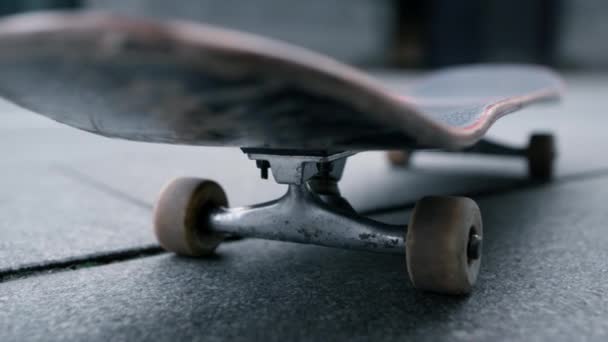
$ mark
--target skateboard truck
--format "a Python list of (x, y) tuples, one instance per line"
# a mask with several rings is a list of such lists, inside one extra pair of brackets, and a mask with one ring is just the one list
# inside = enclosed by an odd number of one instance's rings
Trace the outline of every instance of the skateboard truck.
[(480, 212), (476, 204), (468, 198), (450, 197), (427, 197), (418, 202), (413, 212), (408, 226), (386, 224), (359, 215), (340, 193), (338, 186), (347, 158), (354, 152), (317, 153), (301, 154), (243, 149), (260, 169), (262, 178), (267, 177), (269, 168), (277, 183), (289, 185), (286, 194), (273, 201), (246, 207), (230, 208), (225, 194), (217, 183), (207, 180), (188, 178), (175, 179), (165, 187), (155, 208), (155, 229), (159, 242), (164, 248), (182, 255), (202, 256), (211, 254), (225, 237), (232, 235), (385, 253), (406, 254), (408, 274), (416, 288), (451, 294), (465, 294), (470, 292), (476, 279), (481, 257), (482, 227)]
[(210, 214), (210, 227), (216, 231), (235, 235), (353, 249), (392, 253), (403, 253), (404, 248), (405, 232), (402, 226), (389, 225), (359, 216), (346, 200), (341, 196), (337, 184), (341, 177), (347, 157), (354, 153), (343, 152), (324, 156), (297, 156), (249, 153), (249, 159), (267, 162), (277, 183), (288, 184), (288, 191), (283, 197), (267, 203), (245, 208), (219, 208)]
[[(515, 147), (500, 143), (487, 139), (482, 139), (476, 144), (468, 148), (449, 152), (454, 153), (489, 155), (511, 157), (522, 157), (527, 160), (528, 170), (528, 175), (531, 180), (543, 182), (551, 180), (554, 171), (553, 164), (556, 157), (556, 149), (554, 135), (546, 133), (536, 133), (531, 135), (527, 147)], [(395, 150), (387, 152), (387, 156), (391, 164), (400, 167), (407, 167), (415, 150)]]

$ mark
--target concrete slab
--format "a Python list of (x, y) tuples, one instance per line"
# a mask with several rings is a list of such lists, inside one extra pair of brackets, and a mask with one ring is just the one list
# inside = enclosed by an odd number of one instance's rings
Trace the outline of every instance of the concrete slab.
[[(396, 340), (439, 340), (462, 341), (511, 340), (605, 340), (608, 335), (608, 276), (607, 270), (608, 215), (603, 206), (608, 198), (608, 176), (480, 198), (485, 224), (484, 265), (475, 293), (465, 299), (417, 293), (406, 279), (404, 257), (353, 252), (295, 244), (249, 240), (222, 246), (218, 258), (197, 260), (165, 255), (88, 269), (27, 278), (0, 284), (0, 339), (4, 341), (39, 340), (114, 340), (118, 341), (163, 340)], [(403, 212), (384, 219), (401, 221), (408, 213)]]
[(17, 166), (2, 165), (2, 176), (0, 180), (0, 256), (0, 274), (17, 269), (33, 267), (45, 264), (124, 250), (144, 248), (156, 244), (150, 225), (149, 209), (120, 199), (82, 184), (72, 179), (53, 166), (33, 163), (23, 163)]
[(1, 172), (0, 189), (0, 275), (50, 264), (129, 250), (145, 249), (156, 244), (150, 227), (149, 206), (134, 200), (122, 199), (104, 189), (97, 189), (75, 178), (62, 167), (62, 163), (90, 158), (107, 159), (116, 148), (109, 139), (99, 138), (67, 127), (25, 111), (3, 101), (0, 105), (0, 154), (4, 157), (0, 161)]

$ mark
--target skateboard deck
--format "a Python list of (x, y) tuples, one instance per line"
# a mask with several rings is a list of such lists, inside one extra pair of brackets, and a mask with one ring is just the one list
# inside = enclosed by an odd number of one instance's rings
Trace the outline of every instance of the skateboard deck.
[(161, 22), (99, 13), (55, 13), (16, 15), (0, 22), (0, 95), (21, 106), (65, 124), (104, 136), (149, 142), (270, 149), (354, 151), (375, 149), (422, 148), (458, 149), (473, 145), (481, 138), (495, 120), (529, 104), (559, 98), (563, 83), (556, 74), (542, 67), (525, 65), (481, 65), (456, 67), (434, 72), (404, 92), (392, 91), (364, 73), (326, 57), (295, 46), (252, 35), (199, 24), (176, 21)]
[(407, 225), (391, 225), (359, 215), (340, 193), (338, 186), (347, 157), (360, 150), (436, 148), (468, 150), (527, 158), (532, 175), (550, 176), (555, 153), (552, 135), (533, 135), (527, 148), (509, 148), (490, 143), (476, 144), (496, 119), (532, 103), (559, 98), (562, 87), (560, 79), (549, 70), (535, 66), (513, 65), (485, 65), (456, 67), (433, 73), (404, 92), (393, 92), (364, 73), (323, 56), (290, 45), (254, 36), (193, 23), (149, 21), (105, 14), (51, 13), (19, 16), (0, 21), (0, 95), (28, 109), (74, 127), (105, 136), (150, 142), (241, 147), (260, 169), (262, 179), (268, 177), (269, 168), (276, 183), (288, 184), (287, 193), (276, 201), (231, 209), (221, 185), (207, 179), (179, 178), (167, 184), (154, 207), (154, 231), (161, 246), (180, 255), (203, 256), (211, 254), (226, 236), (242, 236), (406, 255), (408, 276), (417, 289), (457, 295), (470, 293), (477, 278), (482, 252), (483, 228), (480, 210), (472, 199), (449, 196), (426, 197), (417, 202)]

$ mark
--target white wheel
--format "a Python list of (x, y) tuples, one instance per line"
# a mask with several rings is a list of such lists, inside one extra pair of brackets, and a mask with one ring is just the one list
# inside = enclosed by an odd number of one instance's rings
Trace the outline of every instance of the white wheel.
[(470, 293), (478, 275), (481, 258), (481, 249), (483, 233), (482, 221), (479, 208), (472, 199), (461, 197), (427, 197), (418, 201), (410, 219), (406, 240), (406, 259), (408, 272), (413, 285), (418, 289), (446, 294), (459, 295)]
[(154, 209), (154, 229), (158, 241), (164, 249), (181, 255), (192, 256), (202, 256), (212, 254), (216, 248), (222, 242), (224, 235), (210, 232), (206, 229), (206, 219), (210, 209), (229, 205), (225, 193), (217, 183), (208, 180), (192, 178), (179, 178), (170, 182), (164, 187)]
[(391, 165), (399, 167), (408, 167), (410, 163), (412, 154), (412, 151), (406, 150), (391, 150), (386, 153), (388, 159)]
[(542, 181), (548, 181), (552, 178), (554, 169), (553, 166), (556, 153), (555, 141), (553, 135), (549, 134), (533, 134), (530, 138), (527, 150), (527, 155), (529, 175), (531, 179)]

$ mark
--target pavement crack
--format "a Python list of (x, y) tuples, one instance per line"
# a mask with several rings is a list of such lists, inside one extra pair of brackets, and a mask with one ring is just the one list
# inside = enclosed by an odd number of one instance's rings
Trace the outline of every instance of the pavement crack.
[(55, 164), (54, 167), (58, 172), (67, 177), (90, 186), (111, 196), (122, 199), (134, 205), (147, 210), (153, 210), (153, 205), (109, 185), (87, 175), (71, 167), (61, 164)]
[(146, 257), (158, 255), (166, 252), (159, 246), (154, 245), (152, 246), (129, 249), (116, 252), (111, 252), (92, 255), (87, 255), (66, 260), (46, 262), (47, 263), (21, 267), (17, 269), (0, 270), (0, 283), (26, 278), (34, 276), (67, 271), (71, 271), (85, 268), (94, 267)]

